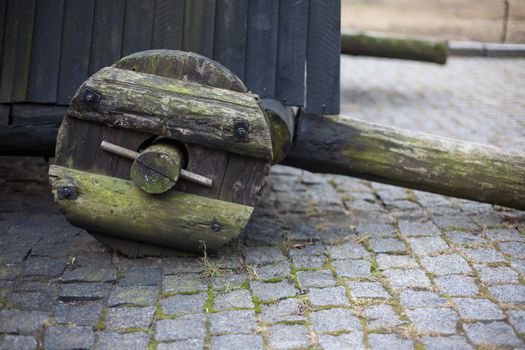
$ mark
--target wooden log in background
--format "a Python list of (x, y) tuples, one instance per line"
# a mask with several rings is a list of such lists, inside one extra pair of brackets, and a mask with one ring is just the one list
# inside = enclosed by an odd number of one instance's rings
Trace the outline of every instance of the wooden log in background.
[(448, 53), (448, 41), (442, 40), (396, 34), (388, 34), (372, 32), (364, 32), (349, 30), (344, 30), (341, 35), (341, 53), (350, 55), (392, 58), (420, 61), (442, 64), (446, 64)]
[(396, 129), (342, 116), (303, 115), (299, 118), (295, 142), (284, 163), (314, 172), (342, 174), (405, 187), (525, 210), (525, 155), (489, 146)]

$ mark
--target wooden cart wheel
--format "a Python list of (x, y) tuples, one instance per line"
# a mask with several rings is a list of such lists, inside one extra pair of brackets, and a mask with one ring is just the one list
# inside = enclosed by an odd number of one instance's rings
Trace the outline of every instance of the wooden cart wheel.
[[(189, 182), (179, 181), (174, 188), (179, 191), (254, 207), (258, 200), (271, 164), (271, 159), (254, 158), (196, 144), (188, 143), (183, 147), (188, 159), (187, 170), (213, 178), (214, 184), (213, 189)], [(151, 50), (132, 54), (116, 62), (112, 67), (174, 79), (190, 81), (213, 87), (244, 93), (249, 91), (240, 79), (219, 63), (193, 53), (169, 50)], [(103, 243), (129, 257), (159, 256), (179, 255), (180, 251), (162, 246), (100, 233), (88, 229), (89, 233)], [(99, 130), (116, 143), (135, 150), (148, 146), (157, 136), (141, 132), (118, 129), (109, 131)], [(70, 125), (81, 122), (66, 117), (57, 140), (57, 164), (71, 166), (71, 160), (66, 158), (63, 151), (75, 136), (71, 134), (78, 126)], [(97, 170), (103, 168), (105, 173), (124, 178), (128, 177), (125, 170), (129, 168), (129, 161), (120, 160), (121, 164), (111, 165), (98, 161)], [(90, 133), (100, 133), (93, 129)]]

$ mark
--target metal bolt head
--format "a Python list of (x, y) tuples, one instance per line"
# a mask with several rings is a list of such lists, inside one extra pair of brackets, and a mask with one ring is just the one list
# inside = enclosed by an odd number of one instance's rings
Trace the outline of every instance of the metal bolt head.
[(64, 198), (70, 198), (71, 196), (71, 189), (68, 187), (64, 187), (62, 191), (62, 194)]
[(246, 133), (246, 132), (245, 128), (241, 127), (237, 129), (236, 132), (239, 136), (244, 137), (245, 137)]
[(214, 232), (218, 232), (221, 231), (222, 227), (222, 225), (221, 224), (217, 222), (213, 222), (211, 226), (211, 230)]
[(87, 92), (85, 96), (85, 100), (89, 102), (93, 101), (95, 98), (94, 94), (90, 92)]

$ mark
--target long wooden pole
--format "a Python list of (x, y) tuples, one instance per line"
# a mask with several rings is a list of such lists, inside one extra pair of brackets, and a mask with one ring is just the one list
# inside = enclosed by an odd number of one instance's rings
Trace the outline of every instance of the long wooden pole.
[(445, 64), (447, 60), (448, 52), (448, 42), (444, 40), (396, 34), (390, 34), (371, 32), (366, 32), (346, 30), (341, 33), (341, 53), (351, 55), (393, 58), (428, 62), (432, 63)]
[(343, 174), (415, 189), (525, 210), (525, 154), (496, 148), (489, 146), (396, 129), (342, 116), (328, 116), (304, 115), (299, 118), (294, 145), (283, 163), (315, 172)]

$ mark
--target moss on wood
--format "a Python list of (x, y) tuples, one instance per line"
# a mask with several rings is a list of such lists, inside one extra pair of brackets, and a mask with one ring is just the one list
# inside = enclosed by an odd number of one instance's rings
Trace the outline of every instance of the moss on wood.
[[(150, 195), (136, 187), (133, 182), (117, 178), (94, 174), (53, 165), (49, 169), (50, 180), (55, 199), (60, 209), (71, 223), (90, 231), (187, 250), (200, 251), (203, 240), (208, 250), (215, 250), (237, 236), (247, 223), (253, 210), (251, 207), (204, 197), (172, 191), (158, 195)], [(75, 185), (78, 190), (78, 197), (74, 199), (57, 199), (57, 185)]]

